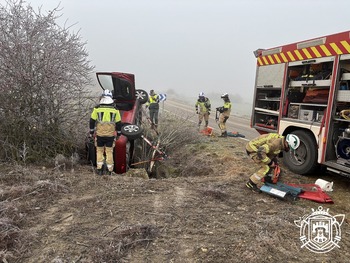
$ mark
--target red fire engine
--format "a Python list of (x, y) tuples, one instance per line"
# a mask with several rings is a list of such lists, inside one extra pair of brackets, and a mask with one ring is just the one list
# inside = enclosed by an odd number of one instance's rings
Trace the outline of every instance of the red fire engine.
[(295, 152), (291, 151), (283, 154), (283, 162), (291, 171), (300, 174), (310, 174), (320, 165), (324, 166), (330, 171), (350, 177), (350, 31), (335, 34), (267, 49), (259, 49), (254, 52), (257, 62), (252, 119), (251, 125), (261, 134), (275, 132), (285, 135), (291, 133), (296, 134), (301, 140), (300, 146)]

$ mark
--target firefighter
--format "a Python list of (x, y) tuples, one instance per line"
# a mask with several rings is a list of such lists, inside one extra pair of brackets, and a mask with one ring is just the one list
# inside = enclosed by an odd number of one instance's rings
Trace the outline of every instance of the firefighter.
[(219, 120), (219, 124), (218, 125), (221, 131), (221, 135), (218, 137), (227, 137), (226, 122), (227, 120), (230, 116), (232, 104), (231, 104), (228, 93), (225, 93), (221, 95), (221, 97), (224, 101), (224, 105), (222, 107), (218, 107), (217, 109), (220, 113), (218, 120)]
[(205, 96), (203, 92), (201, 92), (200, 91), (199, 96), (195, 104), (195, 109), (199, 119), (198, 122), (198, 129), (199, 129), (204, 118), (205, 124), (204, 128), (208, 127), (209, 117), (211, 109), (211, 105), (210, 100), (206, 97)]
[(260, 165), (260, 169), (252, 175), (246, 185), (250, 189), (256, 192), (260, 192), (258, 185), (261, 181), (268, 173), (271, 168), (273, 169), (278, 162), (277, 157), (281, 151), (286, 151), (287, 153), (290, 149), (294, 151), (299, 147), (300, 143), (299, 137), (293, 134), (289, 134), (285, 137), (276, 133), (270, 133), (268, 134), (263, 134), (252, 140), (246, 145), (246, 151), (249, 157), (256, 163)]
[(146, 108), (149, 108), (150, 119), (152, 123), (152, 128), (157, 128), (158, 124), (159, 103), (159, 98), (158, 94), (155, 93), (154, 90), (150, 90), (149, 98), (147, 103), (146, 104)]
[(114, 101), (112, 97), (112, 93), (106, 89), (100, 99), (99, 105), (94, 108), (91, 114), (90, 123), (90, 134), (92, 137), (95, 132), (96, 134), (95, 141), (96, 149), (96, 153), (97, 171), (98, 175), (103, 175), (104, 154), (106, 157), (107, 172), (110, 176), (114, 168), (113, 152), (114, 142), (116, 140), (121, 136), (121, 119), (120, 112), (114, 106)]

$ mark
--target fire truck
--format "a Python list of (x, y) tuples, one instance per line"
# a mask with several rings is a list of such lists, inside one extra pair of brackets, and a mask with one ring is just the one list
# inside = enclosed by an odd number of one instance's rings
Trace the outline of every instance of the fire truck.
[(347, 31), (266, 49), (258, 49), (253, 53), (257, 59), (256, 74), (252, 112), (251, 126), (261, 134), (268, 133), (278, 133), (284, 135), (292, 133), (298, 136), (301, 141), (299, 148), (295, 151), (290, 151), (283, 154), (283, 162), (288, 169), (295, 173), (304, 175), (312, 173), (319, 167), (323, 167), (332, 172), (350, 177), (350, 31)]

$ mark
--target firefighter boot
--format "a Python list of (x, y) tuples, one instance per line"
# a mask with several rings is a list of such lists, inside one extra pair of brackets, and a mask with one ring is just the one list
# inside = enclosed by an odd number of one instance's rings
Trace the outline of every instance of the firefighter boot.
[(103, 169), (97, 169), (97, 174), (100, 176), (104, 175), (103, 174)]
[(246, 183), (246, 187), (255, 192), (260, 193), (261, 193), (261, 191), (255, 183), (250, 180)]
[(222, 133), (219, 137), (227, 137), (227, 131), (223, 132)]

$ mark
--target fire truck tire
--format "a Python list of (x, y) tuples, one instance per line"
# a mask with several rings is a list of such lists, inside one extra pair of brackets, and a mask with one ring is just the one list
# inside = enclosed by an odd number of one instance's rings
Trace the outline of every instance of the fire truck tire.
[(317, 147), (316, 143), (311, 134), (301, 130), (297, 130), (292, 133), (296, 135), (300, 138), (300, 145), (296, 151), (291, 151), (284, 153), (283, 158), (283, 162), (286, 167), (291, 171), (297, 174), (306, 175), (311, 173), (315, 171), (318, 166), (317, 159), (318, 158), (317, 153)]
[(130, 140), (134, 140), (139, 138), (141, 137), (143, 133), (143, 129), (139, 125), (133, 124), (124, 124), (126, 125), (122, 126), (121, 133), (125, 136)]
[(145, 104), (148, 100), (148, 93), (145, 91), (141, 89), (136, 89), (135, 93), (136, 97), (140, 102), (141, 104)]

